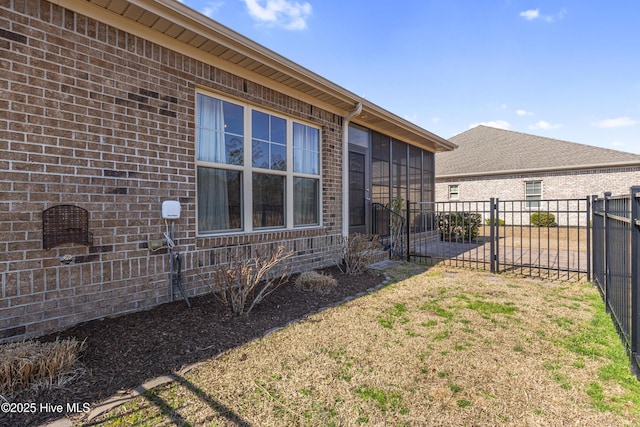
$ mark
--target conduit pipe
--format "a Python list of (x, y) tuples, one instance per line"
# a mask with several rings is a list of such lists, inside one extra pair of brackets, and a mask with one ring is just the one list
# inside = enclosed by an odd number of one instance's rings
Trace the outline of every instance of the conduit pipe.
[(348, 138), (348, 127), (351, 120), (362, 112), (362, 103), (359, 101), (354, 110), (343, 119), (342, 134), (342, 200), (342, 234), (344, 238), (348, 237), (349, 231), (349, 161)]

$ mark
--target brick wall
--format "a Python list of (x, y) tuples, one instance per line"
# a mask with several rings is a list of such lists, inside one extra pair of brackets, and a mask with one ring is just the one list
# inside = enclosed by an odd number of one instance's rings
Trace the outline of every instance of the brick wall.
[[(183, 284), (191, 296), (208, 292), (211, 266), (225, 260), (230, 250), (253, 254), (281, 242), (296, 255), (288, 262), (294, 271), (332, 264), (341, 230), (341, 164), (341, 118), (254, 83), (44, 1), (29, 0), (19, 1), (0, 0), (0, 155), (0, 342), (37, 335), (87, 320), (144, 309), (169, 301), (167, 251), (150, 252), (146, 246), (149, 239), (160, 239), (166, 226), (160, 216), (161, 202), (168, 199), (181, 200), (183, 216), (175, 222), (176, 242), (183, 254)], [(323, 228), (204, 238), (196, 238), (194, 106), (196, 85), (316, 124), (322, 128), (323, 208)], [(89, 211), (89, 230), (94, 234), (92, 247), (70, 244), (43, 250), (42, 211), (58, 204), (73, 204)], [(65, 266), (60, 261), (65, 254), (73, 257), (75, 262)]]

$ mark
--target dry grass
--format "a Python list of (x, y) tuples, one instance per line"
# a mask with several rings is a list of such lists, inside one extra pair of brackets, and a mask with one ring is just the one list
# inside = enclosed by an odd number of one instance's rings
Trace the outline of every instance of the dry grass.
[[(416, 266), (404, 266), (388, 271), (398, 282), (380, 291), (319, 314), (229, 352), (187, 373), (178, 382), (152, 391), (102, 417), (103, 425), (160, 425), (177, 424), (229, 426), (355, 426), (364, 425), (423, 426), (502, 425), (525, 426), (613, 426), (638, 425), (640, 418), (638, 401), (627, 397), (625, 388), (598, 375), (608, 361), (597, 353), (576, 353), (567, 343), (587, 329), (598, 312), (599, 296), (592, 286), (582, 283), (552, 283), (435, 266), (416, 276)], [(594, 402), (595, 393), (601, 398), (598, 406)]]
[(62, 385), (74, 376), (71, 374), (74, 365), (85, 345), (74, 339), (66, 339), (66, 340), (44, 343), (36, 341), (27, 341), (8, 344), (0, 346), (0, 395), (10, 395), (16, 392), (32, 387), (48, 388), (53, 386)]
[[(586, 228), (568, 227), (564, 226), (558, 227), (544, 227), (512, 226), (508, 225), (499, 227), (499, 236), (506, 246), (529, 248), (536, 248), (554, 250), (570, 250), (575, 251), (582, 250), (586, 250), (587, 235)], [(490, 236), (490, 229), (486, 226), (480, 227), (480, 236)]]
[(307, 291), (311, 291), (321, 293), (325, 293), (329, 291), (337, 285), (337, 280), (331, 276), (313, 271), (307, 271), (300, 274), (295, 281), (295, 286), (299, 289)]

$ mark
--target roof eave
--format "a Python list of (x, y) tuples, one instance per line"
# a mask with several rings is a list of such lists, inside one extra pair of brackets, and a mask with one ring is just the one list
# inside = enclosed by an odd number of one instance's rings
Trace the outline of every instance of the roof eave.
[(468, 178), (494, 176), (517, 175), (522, 175), (542, 173), (583, 170), (606, 169), (625, 167), (640, 167), (640, 162), (616, 162), (618, 163), (602, 164), (580, 165), (562, 167), (544, 168), (537, 168), (514, 170), (507, 170), (480, 172), (476, 172), (440, 175), (436, 172), (435, 179), (445, 179)]
[[(184, 29), (194, 32), (242, 55), (259, 62), (292, 78), (294, 82), (299, 82), (326, 95), (328, 99), (320, 100), (313, 98), (312, 94), (304, 93), (293, 87), (281, 82), (273, 82), (278, 90), (289, 89), (286, 93), (338, 115), (345, 116), (351, 112), (359, 102), (363, 102), (363, 113), (370, 113), (371, 121), (361, 117), (353, 120), (363, 125), (435, 152), (456, 149), (454, 144), (365, 100), (344, 88), (297, 64), (217, 22), (210, 19), (191, 8), (175, 0), (113, 0), (108, 2), (92, 2), (88, 0), (57, 0), (58, 5), (120, 28), (126, 24), (126, 29), (139, 28), (135, 34), (144, 35), (167, 41), (168, 35), (154, 30), (109, 9), (109, 6), (121, 1), (123, 8), (127, 4), (132, 4), (155, 16), (168, 20)], [(257, 83), (270, 77), (249, 70), (243, 70), (235, 64), (229, 64), (225, 70), (250, 79), (252, 75)], [(219, 58), (202, 51), (202, 55), (206, 55), (212, 58), (209, 63), (225, 69)], [(194, 47), (174, 38), (172, 44), (181, 43), (187, 48), (184, 52), (193, 52)], [(381, 120), (386, 123), (382, 126), (375, 124)]]

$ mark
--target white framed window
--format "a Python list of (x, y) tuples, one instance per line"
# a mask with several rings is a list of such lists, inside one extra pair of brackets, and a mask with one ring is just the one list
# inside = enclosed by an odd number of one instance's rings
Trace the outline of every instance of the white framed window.
[(526, 208), (539, 208), (540, 204), (540, 200), (542, 200), (542, 181), (525, 181), (525, 192)]
[(459, 200), (459, 186), (457, 185), (449, 185), (448, 188), (448, 196), (449, 200)]
[(196, 92), (197, 220), (199, 235), (234, 232), (250, 232), (259, 230), (319, 226), (321, 222), (321, 192), (320, 149), (321, 133), (319, 128), (245, 104), (202, 92)]

